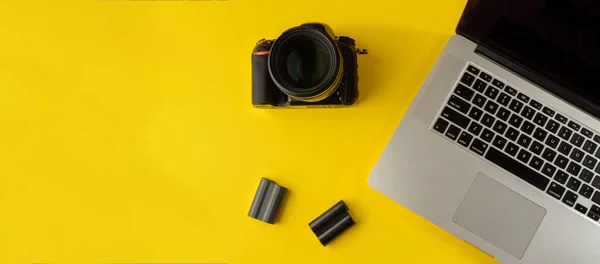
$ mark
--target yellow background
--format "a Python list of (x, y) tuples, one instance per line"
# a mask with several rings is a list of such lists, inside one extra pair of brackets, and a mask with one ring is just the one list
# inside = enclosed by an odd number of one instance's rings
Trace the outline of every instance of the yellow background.
[[(324, 1), (320, 0), (136, 1), (63, 0), (41, 1), (3, 0), (0, 4), (0, 263), (200, 263), (494, 263), (489, 257), (371, 189), (367, 184), (367, 177), (402, 116), (455, 27), (466, 1)], [(261, 110), (250, 107), (250, 53), (258, 38), (275, 38), (287, 28), (311, 21), (329, 22), (336, 34), (354, 37), (359, 47), (369, 49), (370, 55), (359, 57), (361, 98), (358, 107), (346, 109), (300, 110)], [(268, 225), (246, 216), (261, 175), (268, 177), (291, 190), (277, 225)], [(328, 246), (323, 248), (308, 227), (308, 223), (340, 199), (346, 201), (357, 224)]]

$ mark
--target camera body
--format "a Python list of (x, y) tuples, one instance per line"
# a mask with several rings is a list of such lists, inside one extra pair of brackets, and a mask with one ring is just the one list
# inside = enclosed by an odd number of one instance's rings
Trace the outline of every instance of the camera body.
[[(356, 49), (354, 39), (342, 36), (336, 37), (328, 25), (315, 23), (317, 24), (304, 24), (286, 31), (277, 40), (260, 40), (254, 48), (252, 55), (252, 103), (254, 107), (263, 108), (323, 108), (346, 107), (356, 104), (359, 95), (358, 84), (358, 73), (357, 54), (362, 51)], [(312, 69), (301, 70), (293, 69), (284, 57), (290, 57), (289, 52), (295, 48), (288, 48), (296, 43), (299, 50), (306, 46), (307, 41), (323, 51), (320, 55), (326, 54), (327, 59), (320, 58), (314, 54), (309, 54), (326, 62), (322, 68), (329, 69), (328, 73), (321, 73), (315, 82), (304, 86), (299, 86), (294, 82), (289, 80), (289, 72), (297, 70), (301, 73)]]

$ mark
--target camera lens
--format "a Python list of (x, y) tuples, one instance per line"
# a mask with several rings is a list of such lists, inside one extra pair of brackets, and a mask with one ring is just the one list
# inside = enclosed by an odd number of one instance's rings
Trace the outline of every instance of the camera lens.
[(326, 74), (329, 68), (329, 57), (325, 48), (321, 44), (305, 40), (300, 40), (297, 42), (291, 44), (295, 46), (290, 48), (288, 55), (283, 55), (285, 58), (287, 71), (282, 77), (286, 79), (300, 88), (309, 88), (319, 84)]
[(289, 96), (298, 100), (312, 102), (323, 100), (332, 94), (341, 81), (343, 72), (342, 61), (339, 51), (333, 37), (315, 28), (301, 26), (289, 30), (283, 33), (275, 42), (270, 52), (268, 65), (270, 74), (274, 82), (278, 88)]

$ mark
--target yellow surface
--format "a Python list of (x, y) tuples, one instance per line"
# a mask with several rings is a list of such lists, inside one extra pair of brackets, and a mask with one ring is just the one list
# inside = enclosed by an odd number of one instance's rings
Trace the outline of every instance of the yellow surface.
[[(367, 176), (458, 21), (466, 1), (329, 1), (313, 0), (291, 1), (278, 0), (180, 1), (133, 1), (57, 0), (47, 1), (3, 0), (0, 9), (0, 263), (201, 263), (495, 263), (492, 259), (368, 187)], [(361, 98), (359, 106), (349, 109), (297, 110), (258, 110), (250, 106), (250, 52), (256, 41), (263, 37), (276, 37), (285, 29), (309, 21), (327, 21), (338, 35), (353, 36), (361, 48), (367, 48), (371, 55), (359, 57)], [(260, 177), (265, 175), (292, 190), (277, 225), (264, 224), (246, 216)], [(340, 199), (347, 201), (357, 225), (327, 247), (321, 246), (306, 224)]]

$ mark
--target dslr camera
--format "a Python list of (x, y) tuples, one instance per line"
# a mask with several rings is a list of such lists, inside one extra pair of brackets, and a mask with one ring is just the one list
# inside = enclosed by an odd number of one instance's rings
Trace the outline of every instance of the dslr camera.
[(318, 23), (309, 23), (292, 28), (282, 33), (280, 37), (275, 40), (261, 39), (254, 48), (252, 55), (252, 105), (259, 108), (278, 108), (282, 107), (297, 108), (319, 108), (346, 107), (354, 105), (357, 101), (359, 94), (358, 86), (357, 61), (357, 54), (366, 54), (366, 50), (356, 49), (354, 39), (342, 36), (336, 37), (329, 25)]

